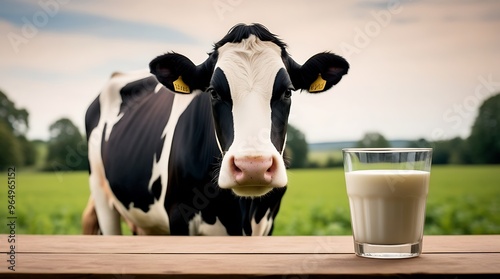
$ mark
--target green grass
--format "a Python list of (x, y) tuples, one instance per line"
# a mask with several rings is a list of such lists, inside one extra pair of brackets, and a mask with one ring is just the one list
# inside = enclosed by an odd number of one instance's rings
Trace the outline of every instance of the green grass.
[[(432, 170), (427, 210), (426, 234), (469, 234), (500, 233), (500, 165), (492, 166), (433, 166)], [(277, 235), (350, 234), (349, 208), (342, 167), (331, 169), (311, 169), (289, 170), (289, 186), (276, 221), (274, 234)], [(42, 173), (17, 170), (16, 203), (17, 233), (44, 234), (81, 234), (80, 219), (89, 195), (87, 172), (59, 173)], [(7, 220), (7, 183), (0, 187), (0, 220)], [(0, 226), (0, 233), (7, 233), (7, 226)], [(7, 181), (7, 174), (0, 174)]]
[[(16, 173), (16, 201), (17, 233), (44, 234), (81, 234), (81, 229), (80, 222), (82, 212), (89, 197), (88, 176), (87, 172), (73, 172), (63, 173), (47, 172), (43, 173), (37, 172), (23, 172), (18, 169)], [(7, 198), (6, 194), (7, 186), (0, 188), (0, 206), (5, 207), (0, 209), (0, 216), (1, 220), (5, 220), (7, 213)], [(0, 233), (5, 233), (7, 229), (6, 226), (0, 226)], [(7, 175), (4, 172), (1, 176), (7, 179)]]
[(277, 217), (274, 233), (275, 235), (306, 234), (315, 230), (319, 230), (318, 223), (311, 217), (319, 217), (316, 215), (332, 216), (342, 212), (347, 216), (349, 212), (348, 200), (345, 186), (344, 173), (343, 168), (335, 168), (331, 169), (311, 169), (289, 170), (288, 175), (289, 179), (288, 188), (282, 202), (279, 214)]

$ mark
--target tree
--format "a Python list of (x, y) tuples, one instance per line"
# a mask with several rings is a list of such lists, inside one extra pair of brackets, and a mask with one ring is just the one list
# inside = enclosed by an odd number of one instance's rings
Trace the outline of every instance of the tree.
[(286, 150), (287, 156), (291, 158), (291, 161), (289, 167), (292, 168), (303, 168), (307, 166), (308, 156), (308, 145), (305, 136), (302, 132), (291, 125), (288, 125), (287, 136)]
[(432, 163), (434, 165), (447, 164), (449, 163), (450, 155), (450, 151), (447, 144), (447, 141), (435, 141), (437, 142), (433, 142), (433, 146)]
[[(5, 149), (13, 148), (13, 150), (4, 150), (2, 155), (9, 156), (2, 159), (4, 160), (8, 160), (16, 166), (23, 165), (32, 165), (35, 163), (37, 154), (32, 142), (28, 141), (25, 135), (29, 127), (28, 118), (29, 114), (26, 109), (18, 109), (12, 101), (0, 90), (0, 122), (2, 126), (2, 138), (0, 141), (0, 148)], [(11, 141), (15, 141), (17, 143), (11, 143)], [(12, 158), (12, 156), (17, 156), (17, 158)]]
[(486, 99), (480, 107), (478, 115), (473, 125), (471, 134), (467, 140), (472, 160), (476, 163), (496, 164), (500, 163), (500, 94), (498, 94)]
[(50, 126), (49, 130), (51, 136), (48, 145), (47, 164), (45, 168), (47, 170), (61, 171), (82, 170), (88, 169), (87, 152), (87, 147), (86, 142), (75, 125), (68, 118), (63, 118), (58, 120)]
[(383, 148), (390, 147), (390, 145), (388, 141), (379, 133), (375, 132), (370, 132), (365, 134), (363, 138), (359, 141), (357, 142), (356, 147), (361, 148)]
[(23, 135), (28, 131), (29, 125), (28, 118), (29, 114), (26, 109), (17, 109), (12, 101), (10, 101), (6, 95), (0, 90), (0, 121), (4, 122), (7, 125), (8, 129), (16, 135)]
[(23, 160), (22, 165), (29, 166), (35, 165), (38, 155), (37, 151), (33, 142), (28, 140), (24, 135), (19, 135), (17, 138), (19, 142), (21, 148), (22, 158)]
[(22, 153), (20, 145), (16, 138), (10, 129), (5, 122), (0, 122), (0, 170), (6, 170), (10, 166), (16, 167), (21, 163)]
[(438, 164), (461, 164), (470, 163), (469, 153), (468, 146), (467, 142), (463, 139), (459, 137), (454, 138), (449, 140), (437, 141), (432, 143), (433, 153), (432, 163), (437, 165)]

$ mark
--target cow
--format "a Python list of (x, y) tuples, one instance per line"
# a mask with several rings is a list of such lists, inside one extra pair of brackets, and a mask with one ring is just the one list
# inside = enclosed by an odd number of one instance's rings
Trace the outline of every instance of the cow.
[(102, 234), (121, 234), (121, 218), (125, 219), (135, 233), (161, 235), (244, 235), (253, 236), (270, 235), (287, 185), (287, 175), (284, 154), (292, 91), (300, 90), (317, 93), (326, 91), (339, 82), (350, 66), (344, 58), (329, 52), (318, 53), (301, 65), (294, 61), (288, 53), (286, 44), (261, 24), (237, 24), (216, 44), (204, 62), (196, 66), (189, 58), (174, 52), (166, 53), (155, 58), (150, 62), (148, 71), (113, 74), (87, 110), (85, 121), (88, 142), (89, 178), (91, 197), (83, 219), (84, 231), (94, 233), (99, 229)]

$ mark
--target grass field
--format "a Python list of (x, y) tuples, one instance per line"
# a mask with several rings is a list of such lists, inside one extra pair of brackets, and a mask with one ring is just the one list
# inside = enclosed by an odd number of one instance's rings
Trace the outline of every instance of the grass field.
[[(434, 166), (432, 170), (427, 210), (426, 234), (500, 234), (500, 165), (494, 166)], [(350, 234), (349, 209), (342, 168), (326, 169), (289, 170), (289, 186), (276, 221), (274, 235)], [(88, 184), (88, 176), (86, 172), (63, 173), (41, 173), (18, 170), (16, 174), (16, 201), (17, 233), (44, 234), (80, 234), (80, 215), (86, 204), (89, 193)], [(0, 190), (0, 219), (7, 220), (7, 183)], [(0, 233), (7, 233), (7, 226), (0, 226)], [(2, 176), (6, 179), (7, 175), (3, 172)]]
[[(88, 176), (88, 172), (70, 172), (66, 173), (44, 172), (23, 172), (18, 170), (16, 174), (16, 212), (18, 228), (17, 233), (44, 234), (81, 234), (81, 229), (80, 224), (81, 214), (89, 197)], [(4, 221), (7, 214), (7, 200), (6, 193), (7, 187), (0, 188), (0, 206), (5, 205), (4, 208), (0, 208), (0, 217)], [(4, 233), (7, 228), (2, 226), (0, 232)], [(4, 173), (3, 177), (8, 177)]]

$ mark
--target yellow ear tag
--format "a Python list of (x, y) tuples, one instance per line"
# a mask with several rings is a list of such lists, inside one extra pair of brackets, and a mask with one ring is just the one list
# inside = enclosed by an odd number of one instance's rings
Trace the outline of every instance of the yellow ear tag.
[(174, 89), (176, 92), (183, 93), (191, 93), (189, 86), (182, 80), (182, 76), (179, 76), (179, 78), (173, 82)]
[(326, 80), (323, 79), (321, 75), (322, 74), (319, 74), (317, 79), (310, 85), (309, 92), (318, 92), (324, 90), (324, 89), (326, 85)]

